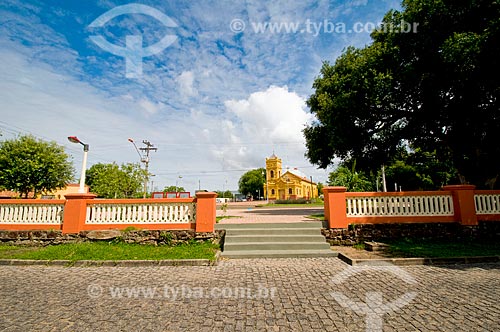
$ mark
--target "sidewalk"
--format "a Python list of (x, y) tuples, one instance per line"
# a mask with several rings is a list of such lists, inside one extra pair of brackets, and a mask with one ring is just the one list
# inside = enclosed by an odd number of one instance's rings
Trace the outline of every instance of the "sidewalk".
[(319, 207), (282, 207), (278, 208), (256, 207), (254, 206), (265, 203), (265, 201), (256, 201), (252, 202), (248, 202), (230, 203), (225, 213), (218, 204), (216, 216), (230, 216), (233, 218), (225, 218), (219, 221), (220, 224), (249, 223), (281, 223), (302, 222), (310, 221), (314, 220), (306, 217), (311, 215), (323, 213), (323, 208)]

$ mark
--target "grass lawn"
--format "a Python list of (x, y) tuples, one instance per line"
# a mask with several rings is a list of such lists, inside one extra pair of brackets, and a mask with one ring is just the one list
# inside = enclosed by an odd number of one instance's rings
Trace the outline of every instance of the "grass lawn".
[(85, 242), (87, 243), (53, 245), (44, 247), (30, 247), (6, 245), (0, 245), (0, 259), (23, 259), (46, 260), (68, 260), (72, 261), (83, 260), (159, 260), (182, 259), (205, 259), (214, 260), (216, 251), (218, 250), (219, 246), (209, 242), (184, 244), (172, 247), (164, 245), (155, 246), (149, 245), (118, 243), (96, 242)]
[(324, 215), (325, 214), (311, 214), (313, 215), (308, 215), (307, 217), (312, 219), (316, 219), (321, 221), (325, 220)]
[(216, 222), (217, 224), (220, 220), (224, 219), (235, 218), (239, 218), (236, 216), (217, 216), (216, 218)]
[(384, 242), (390, 245), (389, 252), (395, 256), (402, 257), (453, 257), (476, 256), (496, 256), (500, 255), (500, 243), (496, 242), (467, 242), (463, 243), (457, 242), (420, 241), (410, 240), (408, 241), (402, 241)]

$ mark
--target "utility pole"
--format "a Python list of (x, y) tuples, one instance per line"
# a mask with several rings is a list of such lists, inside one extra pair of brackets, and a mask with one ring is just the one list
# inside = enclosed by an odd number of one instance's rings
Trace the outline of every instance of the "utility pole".
[(144, 160), (145, 166), (145, 171), (144, 192), (143, 198), (146, 198), (147, 190), (147, 186), (149, 179), (148, 164), (149, 166), (149, 155), (150, 151), (157, 151), (157, 148), (152, 145), (148, 140), (142, 140), (143, 144), (147, 146), (139, 148), (143, 153), (145, 156)]
[[(157, 148), (152, 145), (148, 140), (143, 140), (142, 142), (145, 146), (146, 147), (137, 148), (137, 147), (133, 139), (129, 138), (128, 141), (132, 143), (136, 149), (141, 159), (141, 160), (145, 165), (145, 174), (144, 187), (144, 191), (143, 198), (146, 198), (147, 192), (147, 187), (149, 179), (149, 173), (148, 169), (149, 163), (149, 155), (150, 151), (157, 151)], [(139, 150), (143, 152), (143, 154), (140, 153)]]

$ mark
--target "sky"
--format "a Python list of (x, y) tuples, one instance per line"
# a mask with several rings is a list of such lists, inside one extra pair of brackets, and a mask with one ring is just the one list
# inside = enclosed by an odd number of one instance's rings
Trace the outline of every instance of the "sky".
[(196, 189), (237, 191), (239, 178), (247, 171), (265, 166), (265, 159), (274, 153), (282, 159), (284, 168), (295, 168), (324, 184), (333, 168), (321, 169), (307, 161), (303, 128), (315, 121), (306, 104), (324, 61), (333, 63), (347, 46), (362, 47), (370, 43), (370, 32), (390, 9), (400, 9), (400, 1), (385, 0), (315, 1), (251, 1), (224, 1), (198, 0), (149, 1), (1, 0), (0, 8), (0, 140), (27, 134), (63, 145), (74, 163), (76, 183), (80, 176), (83, 154), (82, 146), (67, 141), (67, 136), (76, 136), (89, 146), (88, 167), (97, 163), (138, 163), (141, 158), (128, 138), (132, 138), (138, 147), (144, 147), (143, 140), (151, 142), (157, 150), (150, 153), (149, 170), (152, 174), (148, 189), (161, 190), (166, 186), (178, 185), (193, 193)]

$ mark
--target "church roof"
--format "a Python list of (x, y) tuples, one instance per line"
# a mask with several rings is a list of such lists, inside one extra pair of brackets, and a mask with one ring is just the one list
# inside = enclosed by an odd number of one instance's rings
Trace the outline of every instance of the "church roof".
[(287, 173), (288, 172), (296, 176), (297, 176), (306, 181), (311, 182), (309, 177), (305, 174), (299, 170), (295, 168), (291, 169), (287, 169)]
[(274, 151), (273, 153), (270, 157), (270, 159), (276, 159), (279, 158), (275, 155)]

